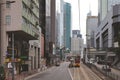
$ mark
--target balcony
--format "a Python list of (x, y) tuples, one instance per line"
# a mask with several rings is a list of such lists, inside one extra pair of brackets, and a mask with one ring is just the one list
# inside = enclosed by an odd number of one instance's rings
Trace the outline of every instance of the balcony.
[[(30, 39), (37, 39), (39, 38), (39, 35), (40, 33), (38, 29), (32, 26), (31, 27), (26, 25), (22, 25), (22, 30), (26, 33), (32, 36), (31, 37)], [(34, 38), (32, 38), (32, 37), (33, 37)]]
[(33, 17), (31, 16), (29, 16), (31, 15), (25, 12), (27, 11), (23, 10), (22, 12), (22, 16), (26, 18), (28, 20), (33, 24), (35, 25), (36, 22), (35, 21)]
[[(12, 15), (10, 16), (15, 18), (12, 18), (11, 23), (10, 25), (5, 24), (3, 27), (7, 27), (6, 32), (7, 30), (7, 34), (8, 33), (14, 32), (16, 37), (19, 38), (19, 37), (24, 39), (31, 40), (37, 40), (38, 39), (40, 34), (39, 30), (36, 26), (36, 22), (38, 21), (39, 23), (38, 19), (36, 19), (34, 15), (32, 15), (29, 11), (28, 13), (27, 9), (22, 9), (20, 14), (19, 12), (19, 16), (18, 14)], [(30, 5), (30, 1), (28, 0), (23, 0), (23, 2), (27, 4), (29, 6)]]
[(33, 2), (31, 2), (28, 0), (23, 0), (23, 1), (28, 7), (29, 8), (30, 8), (33, 13), (38, 17), (39, 17), (39, 12), (37, 12), (37, 8), (36, 9), (35, 5), (36, 4), (37, 7), (40, 7), (39, 6), (37, 2), (33, 0), (34, 3), (35, 3), (35, 4), (31, 3)]
[(21, 26), (18, 26), (14, 28), (12, 28), (8, 26), (7, 29), (7, 33), (9, 33), (14, 32), (16, 36), (17, 37), (19, 38), (17, 39), (22, 38), (28, 40), (38, 40), (39, 39), (39, 35), (40, 35), (39, 29), (34, 26), (30, 26), (25, 24), (21, 24)]

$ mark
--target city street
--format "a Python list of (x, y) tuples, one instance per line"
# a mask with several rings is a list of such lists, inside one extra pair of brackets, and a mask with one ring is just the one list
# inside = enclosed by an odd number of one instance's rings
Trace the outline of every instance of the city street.
[(102, 80), (100, 77), (91, 70), (85, 65), (82, 63), (81, 62), (81, 67), (79, 68), (70, 68), (71, 73), (73, 77), (73, 80)]
[(87, 67), (82, 63), (81, 64), (80, 68), (74, 68), (76, 67), (70, 68), (68, 68), (69, 62), (64, 62), (59, 66), (55, 66), (38, 75), (33, 77), (29, 79), (26, 80), (103, 80), (93, 72)]
[(120, 0), (0, 0), (0, 80), (120, 80)]
[(30, 80), (72, 80), (68, 70), (68, 64), (70, 63), (68, 63), (64, 62), (66, 63), (61, 63), (61, 65), (59, 66), (55, 66), (42, 73), (38, 75), (33, 77), (34, 78), (27, 79)]

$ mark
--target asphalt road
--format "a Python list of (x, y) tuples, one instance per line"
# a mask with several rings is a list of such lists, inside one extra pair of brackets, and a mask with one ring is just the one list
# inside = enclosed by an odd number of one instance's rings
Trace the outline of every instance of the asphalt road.
[(28, 79), (29, 80), (72, 80), (70, 74), (68, 70), (68, 64), (70, 63), (65, 62), (63, 63), (61, 63), (61, 65), (57, 67), (53, 67), (50, 69), (32, 78)]
[(73, 80), (103, 80), (101, 78), (90, 69), (85, 65), (81, 62), (80, 66), (81, 64), (80, 68), (74, 68), (76, 67), (70, 68), (71, 75), (73, 76)]

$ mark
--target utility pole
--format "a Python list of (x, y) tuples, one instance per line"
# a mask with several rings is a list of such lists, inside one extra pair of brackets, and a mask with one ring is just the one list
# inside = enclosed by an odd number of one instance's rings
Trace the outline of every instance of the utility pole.
[[(2, 57), (1, 56), (2, 56), (1, 49), (1, 26), (2, 28), (1, 23), (1, 4), (0, 2), (0, 65), (2, 62), (1, 61)], [(0, 1), (1, 2), (1, 0)]]
[(14, 33), (12, 33), (12, 80), (14, 80), (14, 60), (15, 62), (14, 57)]

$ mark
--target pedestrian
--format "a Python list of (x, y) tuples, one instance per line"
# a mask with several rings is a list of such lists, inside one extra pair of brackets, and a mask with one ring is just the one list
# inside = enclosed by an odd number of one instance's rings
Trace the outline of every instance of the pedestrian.
[(8, 76), (12, 75), (12, 69), (13, 67), (11, 62), (9, 62), (8, 65)]

